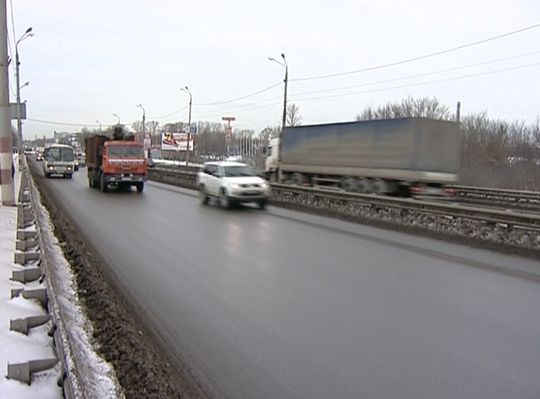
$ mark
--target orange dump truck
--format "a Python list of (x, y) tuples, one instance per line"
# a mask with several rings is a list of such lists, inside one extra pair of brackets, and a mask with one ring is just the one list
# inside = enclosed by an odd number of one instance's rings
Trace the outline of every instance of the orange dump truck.
[(102, 135), (98, 135), (90, 137), (85, 140), (86, 161), (87, 167), (89, 186), (94, 188), (98, 188), (105, 193), (111, 185), (121, 188), (129, 188), (134, 185), (138, 192), (142, 192), (144, 188), (144, 184), (147, 179), (147, 161), (144, 155), (144, 149), (142, 145), (134, 141), (133, 137), (126, 137), (117, 130), (114, 135), (113, 139)]

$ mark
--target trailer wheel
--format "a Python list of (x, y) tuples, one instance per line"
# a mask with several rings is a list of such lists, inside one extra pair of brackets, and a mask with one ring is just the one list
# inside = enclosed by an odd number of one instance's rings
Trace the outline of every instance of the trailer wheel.
[(305, 175), (301, 173), (296, 172), (292, 174), (292, 183), (296, 185), (301, 186), (305, 185), (307, 183), (307, 179)]
[(104, 175), (101, 175), (100, 182), (100, 189), (102, 192), (106, 192), (108, 188), (107, 181), (106, 183)]
[(347, 176), (341, 179), (341, 188), (348, 192), (356, 192), (358, 189), (358, 182), (355, 178)]
[(390, 190), (388, 183), (385, 180), (381, 179), (374, 179), (372, 187), (374, 193), (378, 195), (383, 195), (389, 192)]
[(357, 191), (360, 193), (365, 193), (363, 194), (371, 193), (372, 189), (372, 185), (369, 179), (365, 178), (358, 178), (357, 183)]

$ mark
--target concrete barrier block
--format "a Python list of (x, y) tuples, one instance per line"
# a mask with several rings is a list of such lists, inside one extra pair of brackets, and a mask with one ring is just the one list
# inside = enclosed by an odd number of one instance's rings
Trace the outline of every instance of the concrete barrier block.
[(28, 203), (18, 203), (17, 206), (18, 211), (17, 209), (18, 214), (21, 214), (27, 211), (32, 211), (32, 206)]
[(30, 249), (34, 249), (38, 246), (38, 242), (37, 237), (33, 239), (21, 240), (17, 240), (16, 243), (16, 250), (22, 251), (26, 251)]
[(51, 315), (45, 314), (47, 315), (32, 316), (24, 318), (16, 319), (10, 319), (10, 330), (19, 332), (24, 334), (28, 334), (28, 331), (32, 328), (42, 325), (46, 323), (51, 319)]
[(41, 255), (40, 252), (15, 252), (14, 257), (14, 261), (16, 264), (25, 265), (27, 262), (40, 260)]
[(39, 267), (29, 267), (22, 270), (17, 270), (12, 272), (12, 280), (20, 282), (25, 283), (37, 280), (43, 275), (43, 270)]
[(36, 299), (40, 301), (41, 305), (45, 308), (47, 308), (48, 296), (46, 288), (28, 289), (15, 288), (11, 290), (11, 298), (21, 295), (26, 299)]
[(16, 236), (17, 240), (24, 240), (33, 239), (37, 239), (37, 231), (33, 230), (18, 230)]
[(32, 374), (38, 372), (47, 370), (53, 367), (58, 363), (58, 359), (54, 358), (49, 359), (41, 359), (28, 361), (28, 362), (13, 364), (8, 363), (7, 378), (17, 380), (25, 383), (29, 385), (31, 384), (31, 378)]
[(18, 220), (17, 227), (19, 229), (25, 229), (33, 225), (34, 223), (33, 219), (30, 221), (26, 222), (23, 220)]

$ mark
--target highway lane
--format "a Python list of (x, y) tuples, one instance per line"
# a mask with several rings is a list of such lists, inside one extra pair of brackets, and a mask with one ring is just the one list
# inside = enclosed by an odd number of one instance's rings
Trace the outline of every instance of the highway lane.
[(313, 216), (270, 207), (267, 212), (245, 207), (227, 212), (213, 206), (200, 206), (194, 192), (150, 182), (142, 194), (113, 192), (105, 194), (87, 187), (84, 168), (72, 180), (52, 179), (48, 181), (94, 245), (98, 247), (116, 275), (138, 300), (138, 305), (159, 328), (173, 353), (187, 362), (216, 397), (241, 398), (538, 398), (540, 394), (540, 285), (536, 282), (487, 270), (491, 266), (540, 274), (538, 262)]

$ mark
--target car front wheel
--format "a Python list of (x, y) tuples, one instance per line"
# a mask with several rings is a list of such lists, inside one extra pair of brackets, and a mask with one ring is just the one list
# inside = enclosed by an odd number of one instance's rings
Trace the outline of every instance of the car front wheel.
[(230, 199), (227, 194), (225, 189), (222, 189), (220, 195), (220, 205), (225, 209), (230, 209), (231, 207), (231, 203)]
[(199, 193), (200, 199), (202, 204), (207, 204), (208, 202), (208, 195), (204, 186), (205, 185), (200, 185), (199, 188)]

